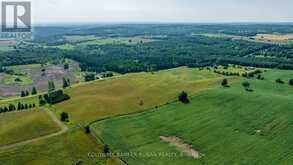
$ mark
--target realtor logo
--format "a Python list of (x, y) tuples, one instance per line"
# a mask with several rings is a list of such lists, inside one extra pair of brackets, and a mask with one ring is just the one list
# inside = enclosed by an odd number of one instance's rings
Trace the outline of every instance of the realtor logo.
[(31, 32), (31, 3), (26, 1), (27, 2), (13, 2), (10, 1), (6, 2), (2, 2), (2, 32)]

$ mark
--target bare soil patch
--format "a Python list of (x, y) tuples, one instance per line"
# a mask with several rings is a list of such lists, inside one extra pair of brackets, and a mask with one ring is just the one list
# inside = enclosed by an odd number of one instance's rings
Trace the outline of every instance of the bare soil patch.
[(198, 159), (202, 156), (201, 155), (199, 152), (192, 148), (192, 145), (187, 144), (183, 142), (184, 141), (179, 138), (174, 136), (171, 137), (161, 136), (160, 135), (160, 139), (165, 142), (167, 142), (171, 145), (176, 147), (177, 150), (183, 153), (184, 153), (189, 156), (193, 157), (194, 159)]

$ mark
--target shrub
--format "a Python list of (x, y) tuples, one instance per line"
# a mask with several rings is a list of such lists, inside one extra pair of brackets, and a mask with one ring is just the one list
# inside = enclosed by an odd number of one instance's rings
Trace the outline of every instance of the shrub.
[(243, 82), (242, 85), (245, 89), (247, 91), (252, 91), (252, 89), (250, 89), (250, 83), (246, 81), (247, 82)]
[(276, 83), (283, 84), (284, 84), (284, 81), (279, 78), (277, 80), (276, 78)]
[(185, 104), (189, 103), (190, 102), (188, 98), (188, 94), (184, 91), (183, 91), (179, 94), (178, 99), (178, 100)]
[(292, 85), (293, 87), (293, 79), (290, 79), (289, 81), (289, 85)]
[(224, 87), (229, 87), (228, 82), (228, 80), (227, 79), (223, 79), (222, 83), (220, 84)]

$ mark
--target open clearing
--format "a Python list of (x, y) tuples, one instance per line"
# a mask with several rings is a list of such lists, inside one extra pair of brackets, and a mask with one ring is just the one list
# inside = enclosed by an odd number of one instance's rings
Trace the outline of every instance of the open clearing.
[[(178, 102), (167, 105), (162, 107), (157, 110), (137, 114), (114, 118), (98, 122), (91, 126), (95, 133), (102, 138), (105, 143), (115, 152), (120, 152), (147, 153), (151, 152), (162, 153), (170, 153), (177, 152), (179, 156), (181, 154), (175, 147), (167, 145), (163, 142), (158, 137), (162, 135), (179, 137), (190, 143), (194, 148), (206, 156), (196, 160), (188, 156), (160, 157), (122, 157), (130, 165), (143, 164), (154, 164), (158, 165), (173, 164), (182, 164), (186, 165), (207, 164), (223, 165), (230, 164), (290, 164), (293, 160), (293, 156), (290, 154), (293, 149), (293, 130), (291, 117), (293, 113), (292, 109), (293, 87), (287, 84), (279, 84), (275, 83), (276, 78), (281, 78), (287, 82), (289, 77), (293, 77), (292, 71), (284, 71), (272, 70), (263, 74), (266, 80), (246, 79), (242, 79), (232, 84), (230, 88), (224, 88), (220, 87), (204, 91), (192, 98), (191, 103), (186, 105)], [(254, 92), (248, 92), (243, 89), (242, 84), (243, 81), (249, 81)]]
[(127, 37), (111, 38), (113, 37), (98, 37), (91, 35), (85, 36), (75, 35), (72, 35), (68, 36), (64, 36), (64, 38), (65, 42), (69, 42), (67, 43), (55, 46), (49, 46), (52, 47), (58, 48), (60, 49), (69, 50), (73, 49), (77, 47), (81, 47), (97, 45), (133, 45), (147, 43), (156, 41), (155, 39), (151, 39), (153, 38), (147, 36)]
[(31, 110), (19, 112), (13, 112), (0, 114), (0, 147), (6, 145), (28, 140), (42, 136), (57, 132), (61, 129), (60, 128), (48, 115), (44, 110), (40, 109), (34, 109), (36, 110)]
[(252, 42), (256, 42), (272, 44), (285, 44), (292, 43), (293, 39), (293, 34), (258, 34), (254, 36), (245, 36), (231, 35), (220, 33), (205, 33), (201, 34), (191, 34), (194, 35), (199, 35), (212, 38), (225, 38), (235, 40), (242, 40)]
[(142, 73), (130, 74), (116, 78), (93, 82), (88, 84), (65, 90), (71, 97), (71, 99), (67, 101), (53, 106), (58, 110), (58, 114), (64, 111), (69, 113), (71, 121), (82, 124), (87, 124), (93, 121), (109, 117), (130, 113), (148, 110), (157, 106), (162, 105), (177, 99), (177, 95), (183, 90), (187, 91), (191, 95), (208, 88), (210, 88), (219, 83), (223, 79), (219, 75), (207, 70), (200, 71), (197, 69), (192, 69), (184, 67), (152, 73)]
[(285, 42), (292, 41), (293, 39), (293, 34), (257, 34), (255, 37), (255, 39), (265, 41), (283, 42)]

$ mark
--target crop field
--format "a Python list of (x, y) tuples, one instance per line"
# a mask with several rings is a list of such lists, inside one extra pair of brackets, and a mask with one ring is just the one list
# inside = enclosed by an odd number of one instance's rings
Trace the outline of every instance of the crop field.
[(199, 71), (198, 69), (191, 69), (183, 67), (174, 69), (161, 71), (153, 73), (141, 73), (129, 74), (119, 77), (106, 80), (98, 81), (84, 85), (78, 86), (74, 88), (65, 90), (71, 97), (71, 99), (67, 101), (54, 106), (58, 111), (58, 113), (63, 112), (68, 112), (71, 119), (74, 123), (87, 124), (96, 120), (114, 116), (124, 114), (147, 110), (156, 106), (162, 105), (177, 99), (177, 95), (183, 90), (189, 92), (190, 94), (194, 94), (204, 89), (211, 88), (221, 80), (221, 76), (210, 71), (206, 70)]
[(104, 158), (94, 157), (88, 157), (89, 153), (97, 153), (97, 154), (101, 152), (101, 147), (96, 144), (93, 138), (93, 141), (85, 135), (79, 128), (73, 128), (65, 134), (48, 139), (36, 142), (35, 143), (12, 149), (4, 151), (0, 151), (0, 160), (1, 164), (10, 165), (14, 165), (18, 164), (29, 165), (65, 165), (80, 164), (93, 165), (100, 164), (115, 165), (119, 165), (122, 163), (117, 160), (113, 159), (105, 160)]
[(26, 140), (28, 140), (41, 136), (56, 132), (58, 132), (60, 129), (58, 125), (54, 123), (44, 110), (40, 109), (36, 109), (32, 110), (19, 112), (15, 112), (7, 113), (0, 114), (0, 148), (5, 145), (14, 143)]
[(293, 40), (293, 34), (284, 34), (286, 35), (280, 34), (257, 34), (255, 37), (255, 39), (259, 40), (268, 41), (282, 42), (286, 42), (291, 41)]
[[(222, 165), (231, 164), (290, 164), (293, 160), (293, 156), (290, 154), (293, 148), (293, 132), (291, 115), (293, 115), (292, 109), (293, 87), (288, 85), (287, 80), (293, 77), (293, 73), (289, 71), (272, 70), (263, 74), (265, 80), (249, 79), (242, 78), (230, 84), (231, 88), (223, 88), (220, 85), (216, 88), (203, 91), (191, 98), (190, 104), (184, 104), (176, 102), (148, 112), (119, 117), (97, 122), (91, 126), (92, 130), (115, 152), (130, 153), (143, 153), (133, 157), (122, 157), (129, 165), (144, 164), (185, 164), (183, 165), (208, 164)], [(186, 144), (190, 144), (195, 151), (199, 152), (201, 156), (198, 160), (179, 151), (178, 148), (162, 140), (162, 137), (176, 137)], [(177, 153), (171, 157), (151, 155), (147, 158), (147, 153)], [(248, 81), (251, 85), (252, 92), (246, 91), (242, 85), (243, 81)], [(275, 82), (276, 78), (280, 78), (284, 80), (285, 84), (279, 84)]]
[[(62, 78), (67, 77), (70, 79), (72, 84), (82, 81), (79, 78), (80, 69), (77, 63), (72, 61), (70, 64), (69, 70), (64, 70), (63, 65), (52, 65), (50, 64), (42, 66), (40, 64), (13, 66), (7, 68), (14, 71), (10, 74), (4, 73), (0, 73), (0, 95), (5, 97), (10, 96), (19, 96), (22, 90), (27, 90), (31, 91), (32, 87), (36, 87), (39, 92), (47, 91), (48, 80), (54, 81), (57, 88), (62, 87)], [(42, 71), (43, 68), (46, 71)]]

